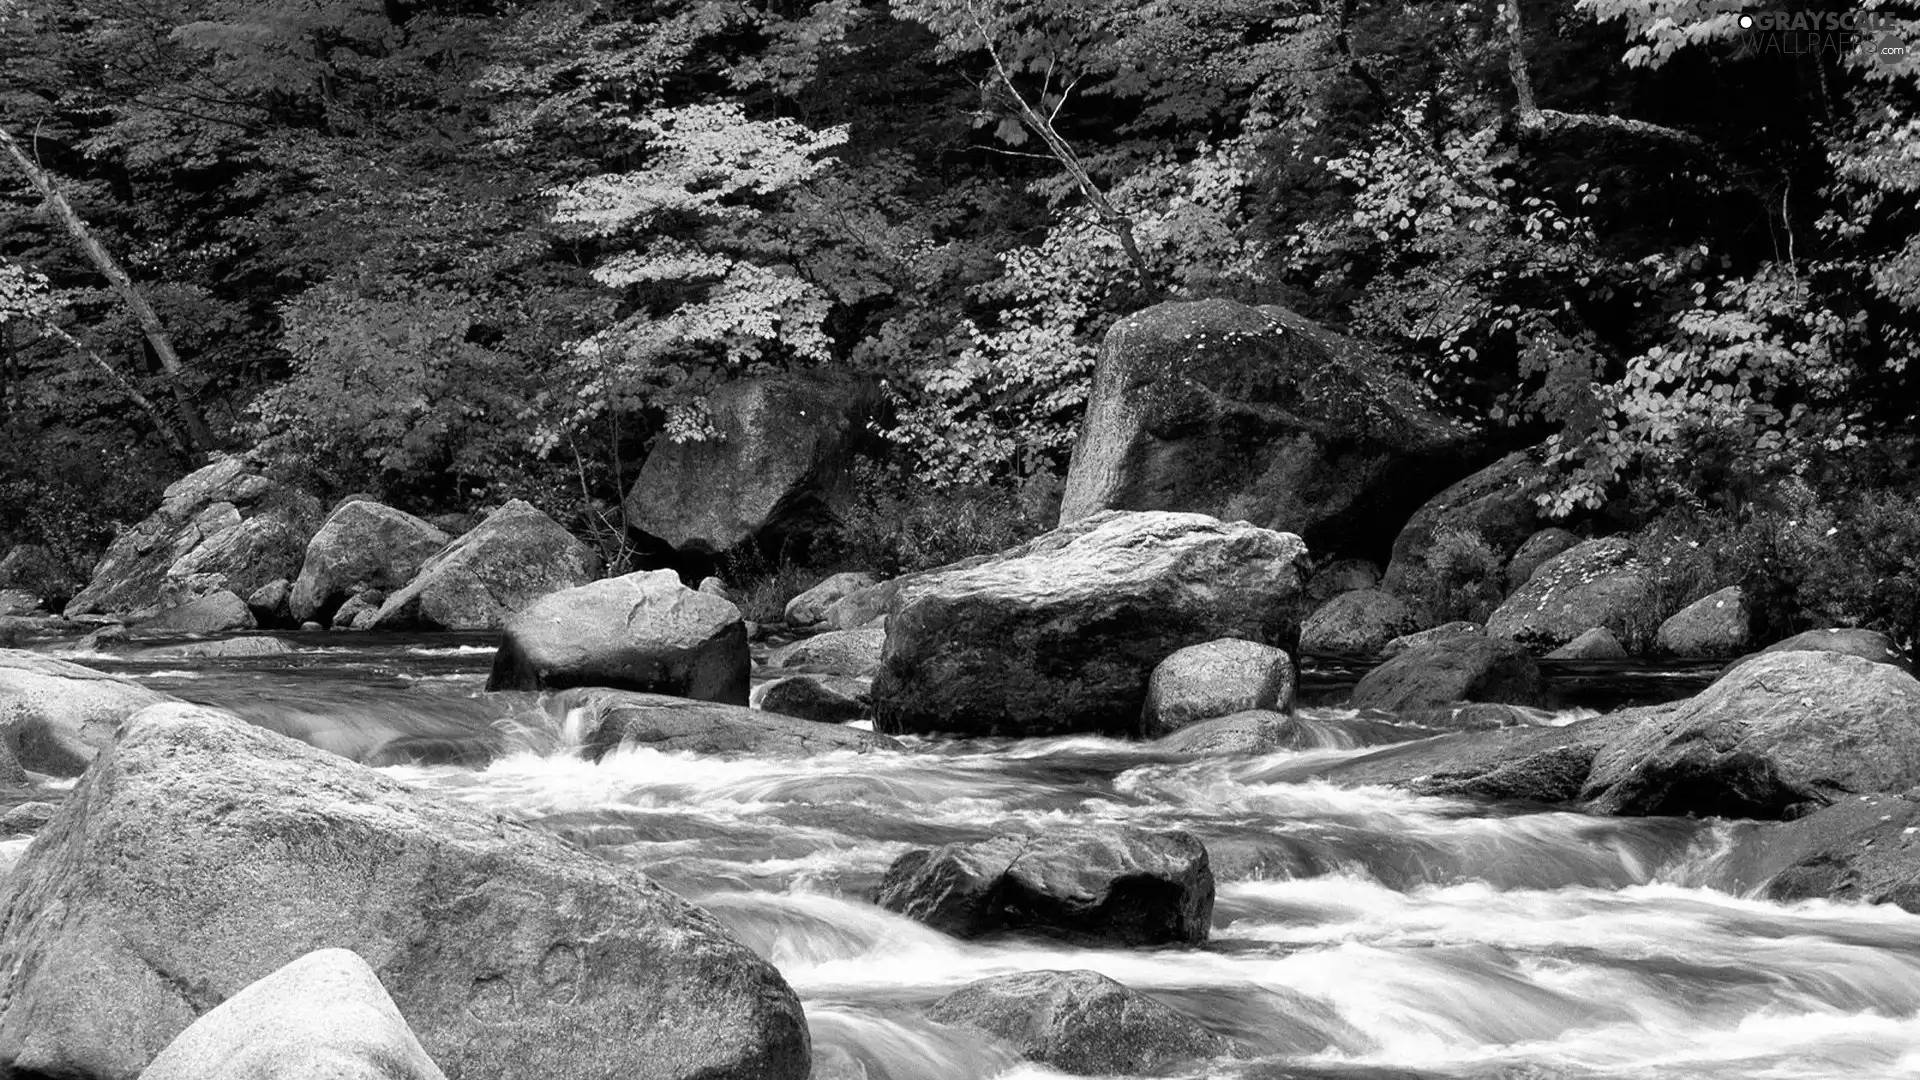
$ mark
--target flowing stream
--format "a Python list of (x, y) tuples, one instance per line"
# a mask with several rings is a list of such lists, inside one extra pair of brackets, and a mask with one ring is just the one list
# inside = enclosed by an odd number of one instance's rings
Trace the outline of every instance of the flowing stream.
[[(545, 828), (701, 902), (780, 969), (806, 1003), (820, 1076), (923, 1080), (1052, 1076), (965, 1033), (924, 1020), (921, 1008), (972, 979), (1028, 969), (1094, 969), (1185, 1011), (1244, 1048), (1194, 1075), (1255, 1078), (1730, 1078), (1920, 1077), (1920, 918), (1892, 908), (1759, 901), (1715, 888), (1737, 825), (1670, 819), (1607, 819), (1300, 781), (1313, 761), (1362, 751), (1313, 751), (1237, 759), (1173, 760), (1138, 746), (1091, 738), (977, 744), (910, 740), (912, 754), (830, 755), (807, 760), (717, 760), (630, 750), (589, 764), (531, 696), (480, 694), (492, 647), (486, 638), (294, 637), (295, 653), (258, 659), (144, 661), (92, 656), (86, 662), (357, 756), (411, 784)], [(865, 899), (892, 859), (908, 848), (1086, 822), (1188, 829), (1208, 844), (1219, 888), (1211, 939), (1203, 948), (1099, 949), (1028, 940), (963, 943), (875, 907)], [(1561, 672), (1599, 697), (1679, 696), (1705, 681), (1694, 671), (1597, 673)], [(1335, 700), (1353, 673), (1333, 664), (1304, 674), (1303, 700)]]

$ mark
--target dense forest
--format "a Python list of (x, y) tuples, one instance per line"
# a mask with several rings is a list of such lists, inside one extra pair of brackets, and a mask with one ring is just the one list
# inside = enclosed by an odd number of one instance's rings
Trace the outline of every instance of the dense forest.
[(623, 490), (653, 445), (707, 436), (706, 395), (726, 381), (779, 368), (837, 367), (880, 378), (888, 400), (866, 489), (885, 544), (920, 542), (899, 522), (978, 520), (995, 545), (1050, 522), (1101, 337), (1117, 319), (1163, 299), (1217, 297), (1278, 304), (1377, 345), (1479, 433), (1489, 453), (1538, 444), (1556, 479), (1539, 497), (1551, 516), (1638, 531), (1696, 578), (1745, 580), (1780, 627), (1856, 620), (1911, 637), (1920, 621), (1920, 370), (1920, 57), (1920, 18), (1911, 6), (1763, 8), (1743, 0), (1525, 0), (1519, 4), (1335, 0), (666, 0), (618, 4), (581, 0), (0, 0), (0, 549), (35, 544), (41, 592), (76, 588), (105, 544), (210, 449), (252, 448), (323, 497), (363, 491), (426, 513), (528, 498), (621, 564)]

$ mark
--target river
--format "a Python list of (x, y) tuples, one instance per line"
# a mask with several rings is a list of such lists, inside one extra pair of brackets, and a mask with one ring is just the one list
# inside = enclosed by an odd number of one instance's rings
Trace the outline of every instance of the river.
[[(974, 978), (1028, 969), (1094, 969), (1182, 1009), (1242, 1044), (1243, 1055), (1207, 1064), (1204, 1076), (1250, 1078), (1582, 1080), (1589, 1078), (1864, 1078), (1920, 1075), (1920, 918), (1892, 908), (1759, 901), (1716, 888), (1736, 825), (1673, 819), (1608, 819), (1302, 781), (1315, 762), (1362, 751), (1310, 751), (1240, 759), (1175, 760), (1135, 745), (1088, 738), (963, 743), (910, 740), (912, 754), (829, 755), (808, 760), (713, 760), (632, 750), (589, 764), (534, 696), (481, 694), (492, 650), (486, 638), (290, 635), (294, 653), (257, 659), (160, 661), (94, 656), (85, 662), (374, 762), (405, 782), (546, 828), (702, 903), (781, 970), (805, 1002), (820, 1076), (923, 1080), (1053, 1076), (919, 1015), (922, 1007)], [(907, 848), (1075, 823), (1123, 823), (1193, 832), (1209, 846), (1219, 888), (1211, 940), (1203, 948), (1097, 949), (1033, 941), (961, 942), (879, 909), (865, 899), (889, 863)], [(1558, 680), (1595, 705), (1682, 695), (1705, 683), (1702, 671), (1608, 668), (1562, 667)], [(1354, 671), (1328, 663), (1302, 673), (1304, 711), (1332, 717)]]

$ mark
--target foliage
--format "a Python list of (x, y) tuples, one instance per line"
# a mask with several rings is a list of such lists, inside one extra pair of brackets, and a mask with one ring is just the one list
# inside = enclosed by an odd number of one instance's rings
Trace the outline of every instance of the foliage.
[(1022, 493), (996, 486), (939, 484), (901, 475), (867, 462), (856, 468), (855, 496), (837, 511), (839, 523), (832, 559), (847, 566), (870, 570), (888, 578), (1014, 547), (1053, 526), (1043, 483)]
[(1506, 596), (1504, 561), (1476, 530), (1447, 527), (1437, 531), (1423, 560), (1416, 560), (1409, 568), (1404, 588), (1408, 599), (1425, 613), (1428, 624), (1453, 621), (1485, 622)]

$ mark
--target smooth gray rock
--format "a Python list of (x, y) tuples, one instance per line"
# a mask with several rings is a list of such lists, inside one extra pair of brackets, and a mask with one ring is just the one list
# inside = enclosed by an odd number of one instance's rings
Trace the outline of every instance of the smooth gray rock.
[(1461, 636), (1484, 636), (1484, 628), (1481, 624), (1469, 621), (1454, 621), (1398, 637), (1388, 642), (1381, 652), (1384, 657), (1392, 657), (1408, 650), (1436, 642), (1442, 639)]
[(143, 686), (132, 680), (109, 675), (88, 667), (21, 650), (0, 650), (0, 736), (21, 766), (34, 771), (62, 777), (78, 775), (86, 769), (99, 749), (107, 744), (122, 721), (150, 705), (176, 700), (170, 695)]
[(880, 584), (880, 579), (872, 573), (864, 571), (849, 571), (835, 574), (795, 596), (788, 602), (784, 610), (784, 621), (793, 626), (811, 626), (826, 620), (829, 608), (838, 601), (856, 592)]
[(819, 722), (836, 724), (864, 719), (870, 704), (870, 680), (840, 676), (802, 674), (775, 679), (754, 687), (750, 703), (753, 708), (767, 712)]
[(420, 518), (375, 501), (362, 499), (347, 502), (335, 508), (307, 545), (299, 573), (287, 602), (294, 621), (326, 620), (351, 597), (374, 591), (384, 596), (408, 584), (428, 558), (449, 544), (449, 535)]
[(542, 596), (509, 620), (488, 681), (488, 690), (531, 690), (600, 686), (673, 695), (697, 700), (747, 705), (751, 663), (745, 627), (738, 608), (725, 599), (686, 588), (672, 570), (659, 570), (603, 580)]
[(138, 624), (142, 630), (164, 630), (191, 633), (224, 633), (254, 629), (257, 624), (245, 600), (232, 592), (221, 590), (176, 607), (166, 609)]
[(509, 618), (545, 595), (594, 581), (603, 566), (600, 556), (543, 513), (524, 501), (514, 499), (427, 560), (410, 583), (388, 596), (369, 628), (383, 630), (486, 630), (503, 628)]
[(1664, 621), (1656, 632), (1655, 645), (1659, 651), (1676, 656), (1692, 658), (1733, 656), (1746, 651), (1751, 645), (1750, 609), (1743, 590), (1737, 586), (1729, 586), (1694, 601)]
[(1540, 516), (1532, 495), (1548, 476), (1529, 451), (1517, 451), (1447, 487), (1417, 509), (1397, 535), (1383, 580), (1385, 589), (1406, 590), (1413, 579), (1428, 570), (1428, 556), (1440, 535), (1450, 529), (1477, 534), (1504, 562), (1537, 530)]
[(601, 1080), (621, 1078), (806, 1078), (809, 1040), (799, 1001), (778, 974), (709, 916), (634, 871), (589, 855), (539, 830), (430, 796), (377, 772), (206, 708), (170, 703), (145, 709), (122, 727), (0, 888), (0, 1072), (132, 1080), (192, 1022), (249, 985), (315, 949), (343, 946), (367, 959), (428, 1052), (453, 1080), (517, 1076)]
[(1192, 645), (1175, 651), (1155, 666), (1150, 677), (1143, 712), (1143, 735), (1156, 739), (1198, 722), (1250, 710), (1284, 711), (1290, 707), (1295, 687), (1294, 663), (1284, 650), (1257, 642), (1229, 638)]
[(1032, 837), (1009, 836), (906, 852), (890, 866), (876, 894), (877, 904), (950, 934), (968, 939), (1005, 932), (1024, 932), (1087, 942), (1135, 946), (1203, 942), (1209, 935), (1215, 888), (1206, 848), (1186, 832), (1152, 832), (1131, 828), (1056, 830)]
[(868, 628), (826, 632), (798, 640), (775, 651), (768, 656), (768, 666), (780, 669), (846, 676), (870, 676), (880, 665), (886, 637), (885, 629)]
[(1115, 322), (1102, 341), (1063, 495), (1060, 522), (1068, 525), (1105, 510), (1197, 512), (1300, 535), (1317, 552), (1341, 553), (1369, 550), (1402, 524), (1422, 502), (1462, 472), (1467, 430), (1445, 417), (1428, 389), (1402, 376), (1371, 346), (1330, 331), (1284, 308), (1213, 299), (1160, 303)]
[(824, 370), (798, 370), (728, 381), (705, 394), (714, 437), (687, 441), (657, 440), (624, 502), (627, 524), (685, 552), (724, 553), (754, 541), (769, 550), (803, 545), (833, 521), (830, 508), (847, 489), (854, 452), (869, 437), (865, 427), (880, 403), (879, 387), (870, 378)]
[(348, 949), (320, 949), (302, 956), (250, 985), (200, 1017), (170, 1043), (141, 1074), (141, 1080), (445, 1080), (366, 961)]
[(1094, 971), (1024, 971), (976, 981), (942, 998), (926, 1014), (936, 1022), (981, 1031), (1013, 1046), (1021, 1057), (1073, 1076), (1159, 1076), (1206, 1059), (1231, 1053), (1233, 1045), (1188, 1016)]
[(1351, 700), (1355, 708), (1402, 712), (1465, 702), (1535, 704), (1545, 693), (1538, 665), (1526, 650), (1514, 644), (1471, 635), (1444, 637), (1429, 644), (1404, 651), (1371, 670), (1356, 685)]
[(1770, 645), (1755, 653), (1734, 662), (1728, 670), (1757, 656), (1780, 652), (1807, 651), (1832, 652), (1855, 656), (1878, 663), (1888, 664), (1912, 674), (1915, 670), (1912, 660), (1886, 635), (1876, 631), (1857, 628), (1833, 628), (1806, 631)]
[(1642, 723), (1608, 746), (1596, 760), (1584, 792), (1597, 811), (1625, 815), (1690, 815), (1765, 818), (1794, 818), (1850, 795), (1898, 792), (1920, 784), (1920, 680), (1896, 667), (1840, 653), (1793, 651), (1763, 654), (1735, 667), (1707, 689), (1660, 718)]
[(569, 690), (558, 696), (552, 706), (565, 714), (577, 711), (578, 739), (586, 755), (596, 760), (617, 749), (641, 747), (669, 752), (688, 752), (711, 756), (802, 757), (839, 751), (901, 750), (898, 740), (866, 731), (743, 707), (666, 696), (596, 688)]
[(888, 614), (883, 662), (873, 690), (876, 729), (884, 731), (1028, 736), (1083, 732), (1138, 735), (1151, 669), (1181, 647), (1229, 636), (1288, 648), (1298, 634), (1304, 544), (1295, 536), (1193, 514), (1108, 512), (1080, 520), (1004, 553), (916, 576), (904, 584)]
[(1547, 653), (1547, 659), (1607, 661), (1627, 659), (1629, 655), (1612, 632), (1602, 627), (1593, 627), (1582, 633), (1567, 643)]
[(1300, 648), (1304, 652), (1363, 656), (1379, 655), (1392, 640), (1420, 629), (1420, 619), (1412, 609), (1397, 596), (1379, 589), (1363, 589), (1340, 594), (1313, 612), (1305, 621), (1301, 630)]
[(1632, 640), (1634, 624), (1651, 612), (1655, 586), (1654, 576), (1626, 539), (1614, 537), (1584, 542), (1544, 563), (1524, 586), (1510, 596), (1487, 620), (1487, 634), (1493, 638), (1516, 641), (1537, 652), (1547, 652), (1569, 642), (1593, 627), (1603, 627), (1620, 640)]

